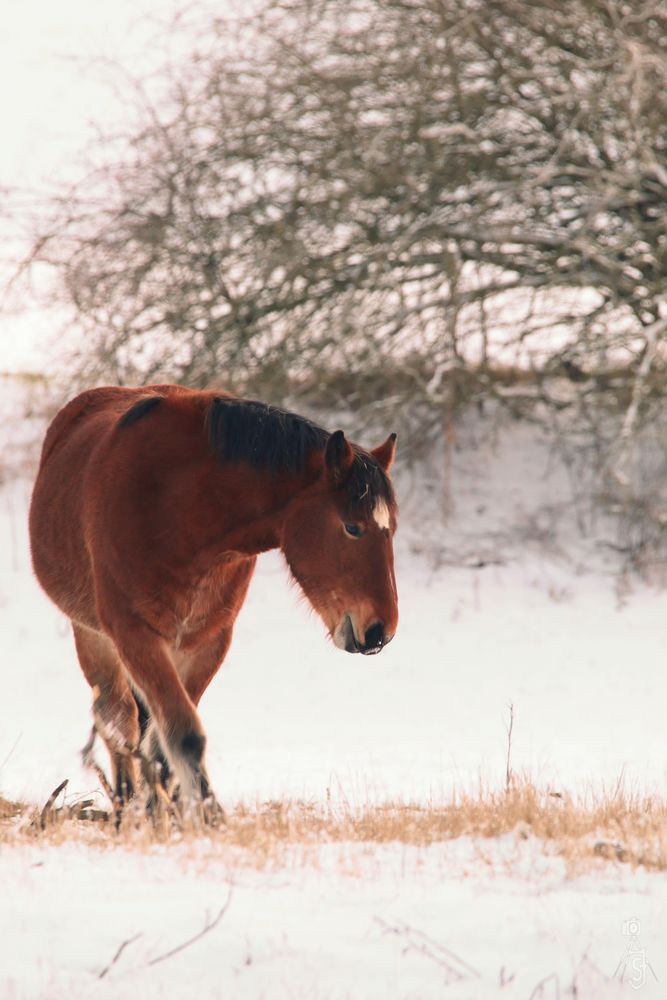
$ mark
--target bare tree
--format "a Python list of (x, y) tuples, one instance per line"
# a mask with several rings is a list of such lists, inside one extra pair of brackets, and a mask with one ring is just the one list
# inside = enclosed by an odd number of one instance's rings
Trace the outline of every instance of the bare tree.
[(295, 0), (273, 0), (242, 22), (210, 21), (190, 59), (164, 68), (162, 97), (148, 99), (137, 84), (142, 123), (61, 205), (40, 237), (35, 257), (57, 267), (64, 296), (85, 334), (85, 370), (123, 381), (169, 377), (197, 385), (215, 381), (273, 394), (335, 391), (355, 406), (385, 401), (393, 409), (407, 402), (423, 434), (460, 398), (495, 396), (520, 409), (539, 398), (557, 412), (567, 410), (599, 437), (608, 460), (624, 465), (627, 441), (664, 398), (667, 240), (667, 3), (658, 0), (639, 5), (623, 0)]

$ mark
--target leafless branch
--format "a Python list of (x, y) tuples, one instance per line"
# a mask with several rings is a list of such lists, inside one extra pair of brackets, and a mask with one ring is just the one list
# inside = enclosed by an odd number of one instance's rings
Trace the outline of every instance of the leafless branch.
[(475, 968), (448, 948), (422, 932), (405, 924), (389, 924), (381, 918), (376, 916), (375, 920), (385, 933), (394, 935), (405, 942), (404, 950), (418, 953), (436, 963), (445, 970), (448, 976), (448, 982), (460, 981), (471, 978), (480, 978), (480, 973)]
[(561, 995), (560, 986), (560, 981), (557, 973), (552, 973), (541, 980), (537, 983), (531, 992), (529, 1000), (537, 1000), (544, 995), (544, 989), (548, 984), (553, 983), (555, 987), (555, 996), (556, 1000), (559, 1000)]
[(150, 960), (147, 964), (151, 966), (155, 965), (170, 958), (184, 950), (209, 933), (217, 926), (228, 909), (231, 902), (232, 894), (232, 887), (230, 886), (229, 894), (225, 903), (213, 919), (207, 919), (202, 930), (192, 937), (171, 949), (167, 952)]
[(123, 941), (118, 948), (108, 965), (104, 967), (98, 975), (98, 979), (104, 978), (113, 966), (117, 963), (125, 949), (141, 937), (143, 933), (139, 932), (132, 937)]
[(617, 445), (616, 462), (614, 472), (618, 480), (624, 485), (628, 485), (628, 480), (622, 466), (628, 450), (637, 419), (641, 399), (646, 387), (646, 381), (657, 355), (661, 337), (667, 332), (667, 318), (663, 318), (652, 324), (643, 331), (644, 344), (643, 355), (633, 382), (631, 399), (626, 411), (621, 428)]

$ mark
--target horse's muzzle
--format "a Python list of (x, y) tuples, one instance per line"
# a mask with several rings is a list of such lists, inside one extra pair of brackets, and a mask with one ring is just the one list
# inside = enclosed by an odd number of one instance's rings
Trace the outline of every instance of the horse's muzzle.
[(376, 622), (366, 630), (363, 644), (357, 640), (351, 618), (348, 614), (344, 621), (341, 637), (344, 641), (344, 650), (350, 653), (361, 653), (365, 655), (372, 655), (380, 652), (385, 645), (391, 640), (392, 636), (386, 637), (383, 622)]

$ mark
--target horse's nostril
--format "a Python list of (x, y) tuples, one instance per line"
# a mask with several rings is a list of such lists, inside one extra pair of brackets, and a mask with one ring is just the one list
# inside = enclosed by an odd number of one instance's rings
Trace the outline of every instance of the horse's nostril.
[(384, 626), (382, 622), (377, 622), (370, 626), (365, 633), (365, 645), (366, 649), (374, 649), (382, 647), (384, 644), (385, 639), (384, 632)]

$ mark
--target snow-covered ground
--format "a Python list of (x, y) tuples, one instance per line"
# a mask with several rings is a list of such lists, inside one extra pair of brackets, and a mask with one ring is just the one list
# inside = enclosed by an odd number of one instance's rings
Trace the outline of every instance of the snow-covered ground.
[[(240, 869), (220, 859), (204, 841), (195, 852), (167, 846), (140, 853), (120, 849), (97, 853), (77, 845), (16, 847), (0, 853), (0, 995), (5, 1000), (39, 997), (48, 1000), (92, 1000), (96, 998), (248, 998), (322, 1000), (472, 1000), (476, 998), (608, 998), (634, 995), (640, 977), (626, 952), (643, 949), (644, 997), (664, 997), (667, 881), (664, 876), (611, 868), (568, 881), (560, 861), (544, 858), (538, 843), (507, 838), (495, 843), (462, 840), (419, 851), (413, 848), (322, 847), (316, 866), (297, 864), (270, 870)], [(158, 960), (202, 931), (228, 902), (227, 909), (211, 932), (171, 957)], [(119, 959), (109, 968), (122, 943), (128, 941)]]
[[(447, 477), (411, 492), (403, 476), (403, 527), (396, 544), (402, 621), (396, 639), (378, 658), (347, 657), (326, 643), (321, 624), (300, 601), (277, 555), (263, 557), (238, 625), (229, 658), (204, 699), (201, 712), (209, 735), (209, 765), (218, 794), (225, 804), (284, 797), (345, 799), (352, 806), (379, 799), (445, 802), (455, 788), (503, 784), (509, 703), (514, 705), (512, 766), (555, 790), (612, 787), (622, 774), (627, 787), (663, 793), (665, 780), (664, 675), (665, 594), (636, 584), (620, 593), (613, 575), (588, 543), (573, 544), (567, 482), (541, 461), (533, 433), (515, 426), (492, 442), (461, 431), (460, 446), (447, 461)], [(659, 996), (667, 971), (667, 876), (602, 862), (577, 876), (535, 839), (509, 835), (497, 841), (461, 839), (421, 849), (402, 845), (328, 845), (265, 869), (235, 863), (215, 842), (109, 849), (77, 843), (0, 845), (0, 996), (4, 998), (181, 997), (427, 998), (560, 997), (575, 983), (581, 997), (631, 996), (643, 968), (642, 996)], [(19, 479), (0, 490), (0, 795), (39, 803), (66, 776), (72, 797), (95, 789), (95, 780), (79, 766), (79, 751), (89, 727), (89, 691), (79, 672), (67, 624), (42, 594), (31, 575), (26, 530), (29, 481)], [(154, 961), (198, 933), (224, 906), (231, 888), (230, 904), (217, 925), (198, 941), (162, 961)], [(104, 976), (120, 945), (137, 934)], [(549, 541), (536, 527), (547, 516)]]

